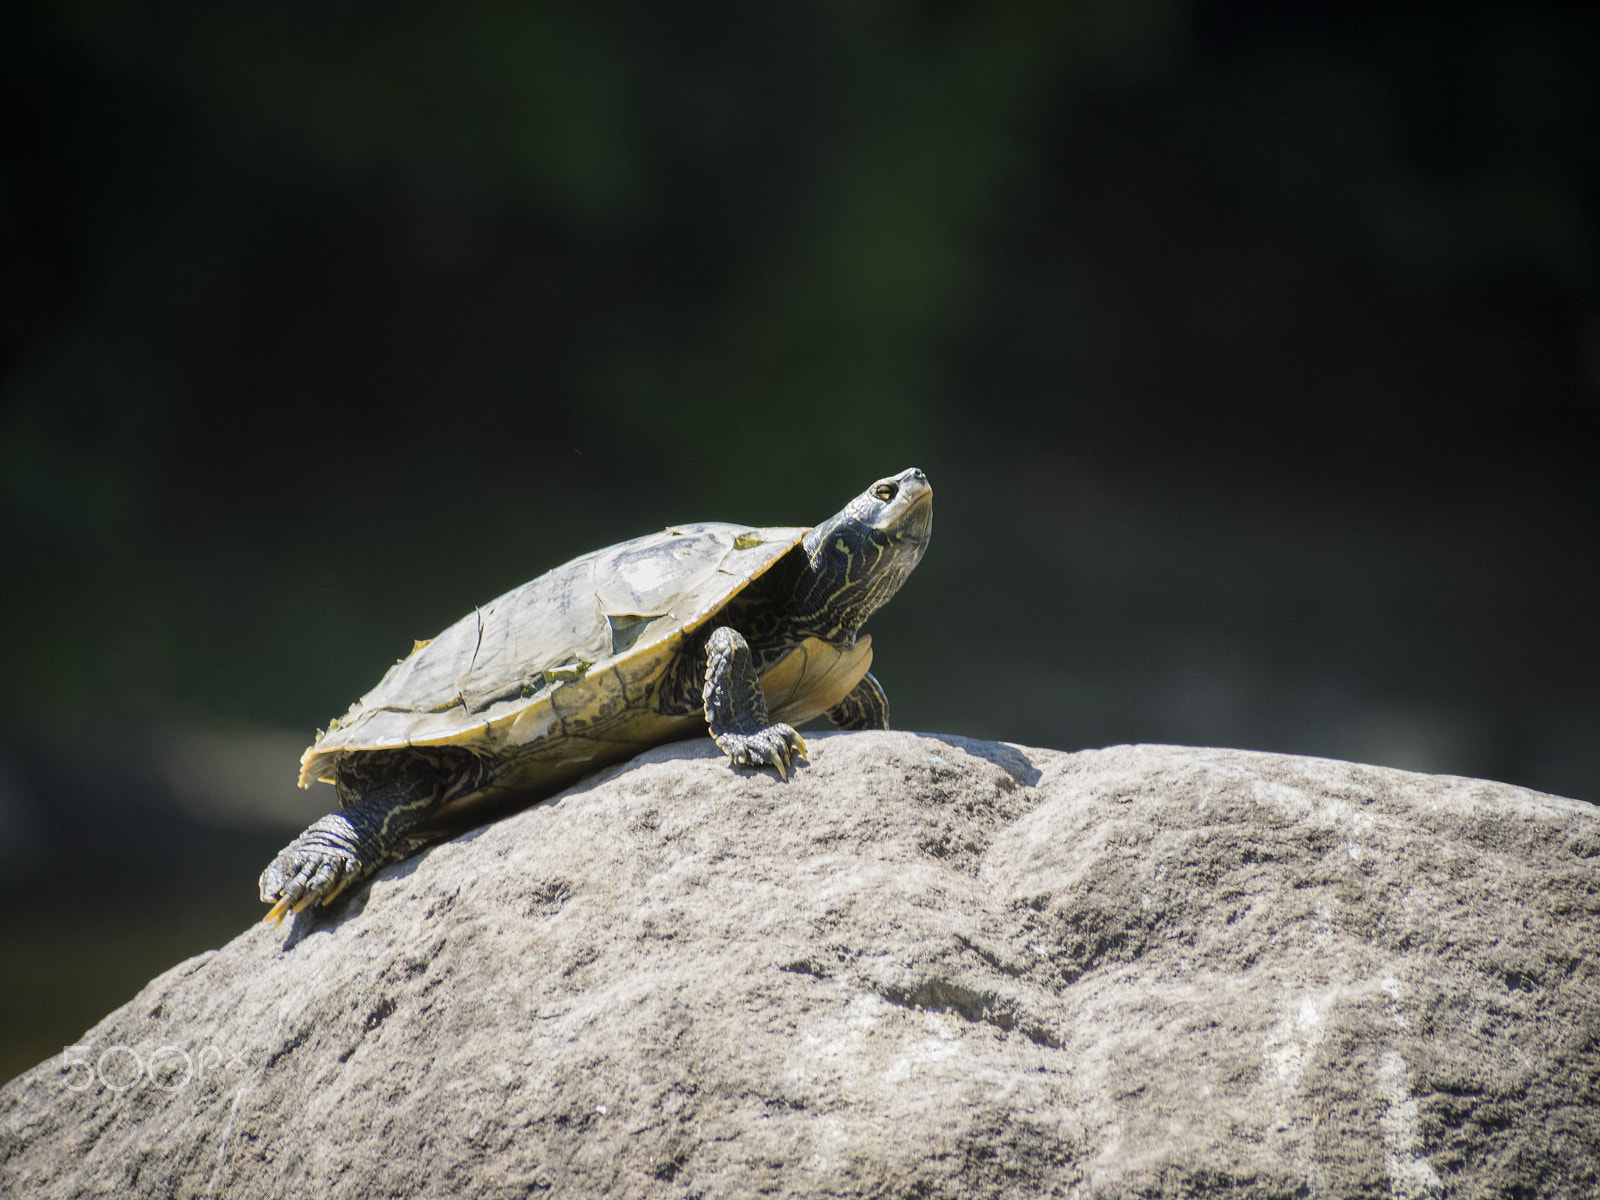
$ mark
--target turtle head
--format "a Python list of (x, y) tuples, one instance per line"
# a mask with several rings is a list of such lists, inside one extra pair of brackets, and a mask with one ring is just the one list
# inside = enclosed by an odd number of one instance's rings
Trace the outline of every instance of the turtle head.
[(807, 532), (802, 542), (810, 563), (809, 578), (795, 602), (806, 625), (828, 640), (852, 640), (866, 620), (892, 597), (922, 557), (931, 534), (932, 488), (922, 470), (912, 468), (878, 480), (831, 518)]

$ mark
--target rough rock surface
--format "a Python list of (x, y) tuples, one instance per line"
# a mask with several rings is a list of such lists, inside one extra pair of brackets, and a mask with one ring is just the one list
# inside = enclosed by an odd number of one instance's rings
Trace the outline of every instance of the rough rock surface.
[(811, 765), (789, 780), (732, 770), (706, 741), (666, 747), (584, 781), (558, 798), (383, 872), (332, 919), (251, 931), (168, 972), (82, 1037), (82, 1053), (44, 1063), (0, 1090), (0, 1193), (36, 1196), (906, 1196), (1592, 1197), (1600, 1193), (1600, 814), (1591, 806), (1506, 785), (1281, 755), (1151, 746), (1068, 753), (905, 733), (817, 736)]

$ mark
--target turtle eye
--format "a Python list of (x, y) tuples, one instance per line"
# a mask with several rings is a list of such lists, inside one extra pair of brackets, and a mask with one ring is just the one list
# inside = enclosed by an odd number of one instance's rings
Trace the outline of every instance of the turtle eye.
[(897, 494), (898, 488), (896, 484), (889, 481), (878, 483), (872, 490), (875, 497), (884, 502), (892, 501)]

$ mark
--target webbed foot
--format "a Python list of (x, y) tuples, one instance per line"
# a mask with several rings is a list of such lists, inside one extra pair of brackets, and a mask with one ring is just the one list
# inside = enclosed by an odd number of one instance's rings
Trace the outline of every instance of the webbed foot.
[(412, 835), (424, 826), (458, 776), (440, 769), (438, 762), (418, 753), (361, 756), (340, 767), (339, 790), (345, 807), (316, 821), (279, 853), (260, 878), (260, 898), (273, 906), (264, 920), (279, 923), (291, 912), (296, 914), (313, 905), (326, 905), (346, 889), (413, 849)]
[(773, 766), (785, 780), (795, 757), (808, 758), (805, 740), (787, 723), (770, 721), (766, 702), (746, 639), (730, 626), (716, 628), (708, 640), (706, 681), (703, 694), (706, 717), (714, 740), (736, 765)]
[(346, 887), (370, 871), (377, 864), (363, 862), (356, 847), (357, 835), (353, 825), (340, 814), (332, 814), (315, 823), (280, 852), (259, 878), (261, 899), (274, 905), (263, 920), (279, 925), (289, 913), (297, 914), (313, 904), (326, 904)]
[(735, 764), (749, 766), (769, 765), (775, 768), (781, 777), (786, 779), (793, 757), (808, 759), (807, 745), (801, 735), (786, 723), (777, 722), (754, 734), (726, 733), (715, 738), (718, 745)]

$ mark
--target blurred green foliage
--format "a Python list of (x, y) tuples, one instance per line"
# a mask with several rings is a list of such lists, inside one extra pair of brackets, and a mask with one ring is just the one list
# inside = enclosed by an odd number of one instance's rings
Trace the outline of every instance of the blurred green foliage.
[[(387, 659), (477, 602), (577, 552), (678, 519), (813, 522), (875, 476), (916, 462), (939, 484), (946, 609), (985, 563), (986, 607), (899, 651), (926, 686), (905, 710), (921, 720), (982, 726), (986, 709), (949, 698), (1009, 692), (1003, 654), (952, 648), (1024, 624), (1059, 670), (1126, 661), (1157, 624), (1203, 657), (1217, 647), (1269, 675), (1283, 647), (1318, 643), (1329, 614), (1260, 607), (1259, 592), (1292, 567), (1238, 549), (1286, 503), (1304, 524), (1285, 541), (1338, 540), (1340, 523), (1458, 503), (1469, 527), (1520, 496), (1537, 539), (1593, 518), (1600, 338), (1595, 231), (1600, 38), (1588, 7), (1477, 3), (1436, 11), (1179, 3), (711, 5), (212, 5), (78, 0), (19, 7), (0, 55), (0, 304), (0, 538), (17, 580), (6, 589), (5, 719), (16, 729), (71, 728), (95, 714), (213, 718), (311, 728), (370, 683)], [(1306, 668), (1391, 692), (1381, 664), (1413, 635), (1396, 624), (1398, 577), (1375, 582), (1373, 652)], [(1418, 656), (1424, 679), (1503, 636), (1524, 616), (1508, 598)], [(1585, 684), (1541, 650), (1480, 679), (1574, 698)], [(1188, 519), (1210, 524), (1235, 573), (1179, 588), (1184, 548), (1207, 544)], [(1103, 498), (1088, 563), (1063, 538), (1088, 493)], [(1596, 634), (1557, 600), (1573, 664), (1593, 663)], [(1376, 575), (1410, 570), (1408, 545), (1367, 564)], [(1356, 575), (1376, 544), (1357, 532), (1344, 550)]]

